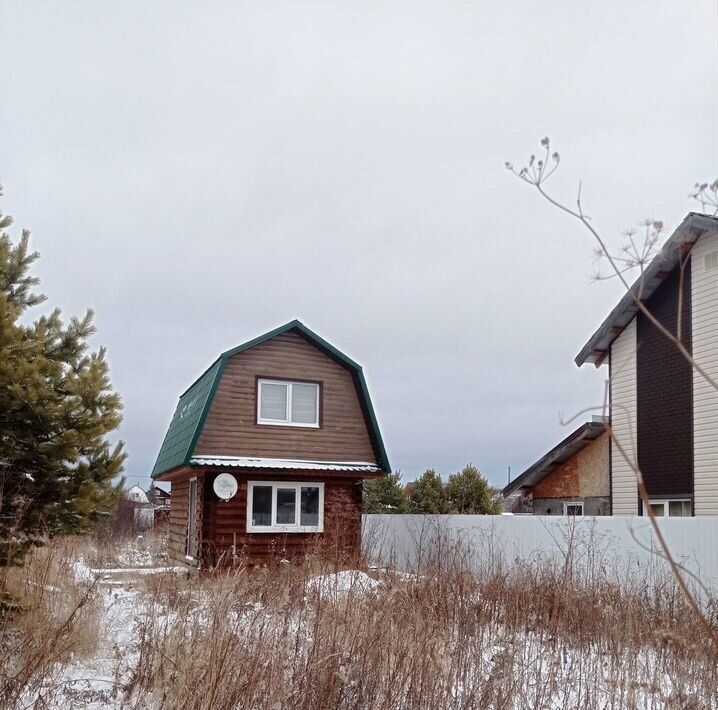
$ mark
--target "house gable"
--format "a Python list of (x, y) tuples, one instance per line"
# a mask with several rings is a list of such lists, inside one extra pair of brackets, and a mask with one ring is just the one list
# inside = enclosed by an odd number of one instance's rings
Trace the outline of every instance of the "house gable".
[[(252, 348), (229, 357), (211, 408), (195, 449), (195, 456), (252, 457), (297, 460), (378, 462), (361, 405), (360, 395), (351, 371), (296, 332), (288, 331)], [(260, 378), (319, 383), (320, 427), (311, 428), (257, 424), (257, 383)]]
[[(153, 479), (178, 467), (189, 465), (193, 454), (214, 455), (270, 456), (277, 458), (311, 458), (329, 461), (353, 452), (364, 454), (364, 458), (349, 459), (374, 462), (383, 471), (391, 471), (361, 366), (296, 320), (224, 353), (181, 397), (152, 472)], [(294, 379), (319, 380), (318, 372), (329, 379), (347, 399), (340, 401), (331, 396), (324, 404), (324, 415), (333, 417), (318, 431), (296, 433), (283, 427), (281, 437), (264, 436), (274, 427), (263, 427), (260, 439), (254, 419), (257, 376), (290, 378), (292, 372), (300, 376)], [(300, 444), (300, 440), (311, 441), (309, 434), (320, 434), (319, 452)], [(246, 380), (250, 369), (253, 373), (251, 380)]]

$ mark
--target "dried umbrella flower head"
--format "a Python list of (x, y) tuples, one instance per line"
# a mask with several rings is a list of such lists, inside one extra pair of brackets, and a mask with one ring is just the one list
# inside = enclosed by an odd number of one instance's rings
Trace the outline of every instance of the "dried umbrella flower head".
[(703, 212), (710, 213), (714, 216), (718, 216), (718, 179), (710, 183), (695, 183), (693, 192), (689, 193), (689, 197), (696, 200), (701, 203), (701, 208)]
[[(514, 165), (509, 161), (504, 162), (505, 168), (521, 179), (528, 183), (538, 187), (550, 177), (557, 167), (560, 160), (559, 152), (550, 152), (550, 138), (544, 137), (540, 142), (545, 154), (543, 158), (538, 159), (534, 153), (530, 155), (527, 165), (523, 167), (518, 171), (514, 169)], [(553, 161), (553, 166), (549, 169), (549, 160)]]

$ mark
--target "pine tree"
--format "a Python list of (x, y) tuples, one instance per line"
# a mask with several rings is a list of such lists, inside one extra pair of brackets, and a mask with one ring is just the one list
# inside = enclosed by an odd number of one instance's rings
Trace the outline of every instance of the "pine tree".
[(463, 514), (501, 514), (503, 507), (503, 503), (501, 499), (493, 494), (491, 487), (475, 466), (469, 464), (459, 473), (451, 474), (446, 487), (451, 512)]
[(121, 442), (112, 446), (105, 437), (121, 424), (121, 399), (112, 389), (104, 348), (89, 354), (87, 340), (94, 332), (92, 310), (64, 325), (58, 308), (28, 325), (28, 312), (47, 298), (33, 290), (40, 280), (29, 272), (40, 254), (29, 251), (29, 232), (24, 230), (18, 243), (14, 246), (7, 231), (13, 219), (0, 213), (0, 565), (19, 564), (32, 546), (41, 544), (47, 536), (88, 531), (97, 520), (111, 511), (116, 503), (122, 483), (115, 486), (111, 481), (121, 474), (126, 455)]
[(445, 485), (440, 476), (432, 469), (427, 469), (417, 480), (411, 492), (409, 507), (409, 512), (419, 514), (444, 514), (449, 512), (449, 503)]
[(363, 493), (364, 511), (368, 513), (404, 513), (407, 509), (407, 504), (401, 480), (401, 473), (397, 472), (377, 478), (365, 480)]

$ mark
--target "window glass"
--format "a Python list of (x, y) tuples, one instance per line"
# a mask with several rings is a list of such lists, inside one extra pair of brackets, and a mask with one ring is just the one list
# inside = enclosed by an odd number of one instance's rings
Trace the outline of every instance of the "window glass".
[(583, 515), (583, 503), (574, 503), (572, 504), (566, 504), (566, 516), (579, 516)]
[(300, 523), (303, 526), (314, 526), (318, 525), (319, 517), (319, 487), (301, 487), (301, 500)]
[(669, 501), (669, 516), (674, 517), (689, 517), (691, 514), (691, 508), (690, 501)]
[(278, 525), (287, 524), (291, 525), (296, 524), (296, 489), (292, 488), (277, 488), (277, 501), (276, 522)]
[(252, 492), (252, 525), (259, 526), (271, 526), (272, 499), (272, 486), (253, 486)]
[(288, 386), (285, 384), (270, 383), (262, 382), (260, 386), (261, 399), (260, 408), (260, 419), (268, 420), (287, 421), (287, 396)]
[(317, 424), (317, 408), (318, 386), (314, 384), (305, 384), (293, 383), (292, 388), (291, 417), (291, 421), (295, 423), (310, 424)]
[(664, 502), (660, 502), (654, 503), (653, 501), (650, 505), (653, 513), (655, 517), (660, 517), (664, 516)]

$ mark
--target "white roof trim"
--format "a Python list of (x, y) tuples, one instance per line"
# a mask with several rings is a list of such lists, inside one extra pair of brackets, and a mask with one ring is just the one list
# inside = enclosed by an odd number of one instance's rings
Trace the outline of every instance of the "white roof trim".
[(203, 466), (226, 466), (240, 468), (260, 468), (294, 470), (348, 471), (353, 472), (380, 472), (381, 468), (377, 464), (369, 462), (339, 462), (296, 460), (265, 458), (235, 457), (224, 456), (193, 456), (190, 461), (190, 465)]

